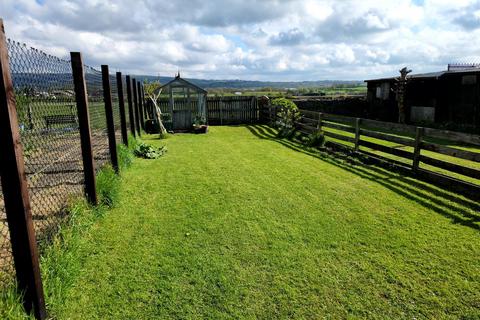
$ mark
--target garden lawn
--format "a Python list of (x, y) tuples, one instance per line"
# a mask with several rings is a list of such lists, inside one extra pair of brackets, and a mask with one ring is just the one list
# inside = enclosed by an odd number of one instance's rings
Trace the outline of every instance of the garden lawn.
[(82, 264), (80, 275), (65, 295), (63, 304), (51, 306), (50, 312), (59, 319), (149, 319), (184, 318), (212, 319), (227, 318), (348, 318), (391, 319), (453, 318), (478, 319), (480, 312), (480, 219), (478, 204), (434, 187), (378, 168), (356, 165), (303, 149), (292, 142), (274, 139), (271, 128), (263, 126), (241, 126), (237, 127), (212, 127), (207, 135), (177, 134), (166, 140), (158, 140), (153, 136), (144, 136), (144, 140), (152, 144), (168, 146), (168, 154), (156, 160), (137, 160), (123, 176), (120, 204), (94, 224), (82, 241), (78, 259)]

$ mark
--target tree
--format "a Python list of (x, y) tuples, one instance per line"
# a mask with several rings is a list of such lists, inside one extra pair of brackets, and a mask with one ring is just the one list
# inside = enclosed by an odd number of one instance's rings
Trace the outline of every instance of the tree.
[(163, 136), (168, 133), (167, 132), (162, 120), (162, 112), (158, 104), (158, 100), (162, 91), (161, 85), (159, 81), (149, 82), (145, 79), (144, 86), (144, 91), (148, 98), (152, 103), (154, 107), (154, 112), (157, 123), (158, 121), (161, 136)]

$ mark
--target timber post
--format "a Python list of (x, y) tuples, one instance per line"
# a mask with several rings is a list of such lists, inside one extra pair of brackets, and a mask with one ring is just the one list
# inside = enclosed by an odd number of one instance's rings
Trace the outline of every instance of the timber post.
[(84, 69), (83, 60), (80, 52), (70, 52), (71, 59), (73, 78), (77, 108), (80, 134), (85, 183), (85, 191), (87, 199), (91, 205), (98, 205), (96, 190), (95, 168), (92, 147), (92, 143), (90, 127), (89, 109)]
[(0, 136), (2, 140), (0, 151), (0, 167), (2, 188), (6, 215), (10, 234), (10, 238), (18, 288), (23, 295), (23, 303), (25, 310), (29, 313), (33, 311), (35, 318), (42, 320), (47, 318), (39, 262), (38, 251), (32, 219), (29, 195), (24, 162), (23, 148), (20, 142), (20, 136), (13, 85), (10, 70), (6, 38), (2, 19), (0, 19)]
[(119, 105), (120, 120), (121, 126), (122, 141), (125, 146), (128, 146), (128, 138), (126, 122), (125, 107), (124, 95), (123, 88), (122, 76), (121, 72), (117, 72), (116, 75), (117, 89)]
[(109, 69), (108, 65), (102, 65), (101, 67), (102, 75), (103, 91), (105, 107), (106, 119), (108, 136), (109, 148), (111, 163), (113, 168), (118, 175), (119, 169), (117, 151), (116, 145), (115, 128), (113, 116), (113, 110), (111, 92)]

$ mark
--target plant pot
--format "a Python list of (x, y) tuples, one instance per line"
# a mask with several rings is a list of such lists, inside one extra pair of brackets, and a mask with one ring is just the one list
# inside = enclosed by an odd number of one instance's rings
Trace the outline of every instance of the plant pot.
[(194, 126), (193, 129), (194, 133), (197, 134), (204, 134), (208, 132), (208, 125), (202, 125), (198, 126)]

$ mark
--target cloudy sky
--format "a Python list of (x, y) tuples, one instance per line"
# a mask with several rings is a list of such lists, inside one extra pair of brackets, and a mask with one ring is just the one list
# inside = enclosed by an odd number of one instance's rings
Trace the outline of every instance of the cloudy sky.
[(303, 80), (345, 79), (358, 80), (396, 74), (401, 66), (408, 66), (417, 73), (445, 69), (448, 62), (480, 62), (480, 0), (242, 0), (71, 0), (0, 0), (0, 15), (4, 20), (8, 37), (62, 57), (68, 57), (69, 51), (81, 51), (90, 65), (109, 64), (112, 69), (137, 74), (172, 75), (179, 69), (184, 76), (210, 79)]

